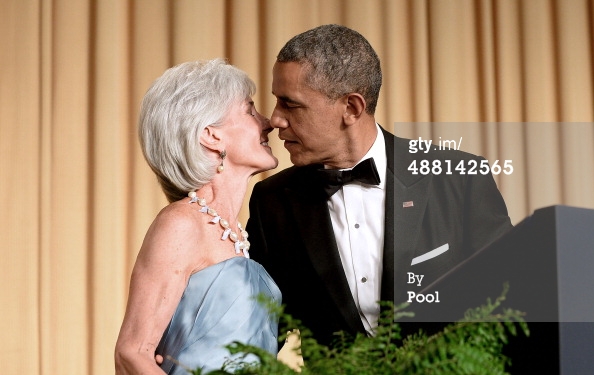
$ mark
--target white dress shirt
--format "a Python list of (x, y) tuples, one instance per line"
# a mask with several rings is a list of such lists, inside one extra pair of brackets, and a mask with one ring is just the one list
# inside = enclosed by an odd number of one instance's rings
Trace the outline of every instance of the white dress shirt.
[(385, 180), (387, 164), (384, 137), (380, 128), (376, 123), (377, 137), (369, 151), (358, 163), (373, 156), (381, 181), (379, 186), (369, 185), (357, 182), (345, 185), (329, 199), (328, 205), (333, 228), (343, 268), (353, 297), (363, 324), (369, 334), (373, 334), (380, 312), (378, 302), (380, 298), (381, 289), (385, 207)]

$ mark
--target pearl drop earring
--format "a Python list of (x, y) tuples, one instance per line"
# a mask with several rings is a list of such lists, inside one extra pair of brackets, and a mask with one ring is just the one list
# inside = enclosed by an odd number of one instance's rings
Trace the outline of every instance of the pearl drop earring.
[(226, 156), (226, 151), (224, 150), (220, 152), (221, 162), (219, 166), (217, 167), (217, 171), (218, 173), (222, 173), (224, 171), (224, 167), (223, 163)]

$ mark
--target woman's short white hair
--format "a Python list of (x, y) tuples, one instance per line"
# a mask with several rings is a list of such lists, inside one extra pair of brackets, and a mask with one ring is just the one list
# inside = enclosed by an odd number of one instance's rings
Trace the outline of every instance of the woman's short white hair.
[(220, 126), (228, 114), (233, 104), (240, 102), (254, 95), (256, 88), (254, 83), (244, 72), (221, 59), (205, 61), (186, 62), (166, 70), (149, 88), (142, 101), (139, 119), (139, 136), (143, 153), (149, 165), (155, 173), (169, 202), (178, 200), (186, 196), (188, 192), (198, 189), (213, 179), (219, 161), (210, 154), (205, 147), (200, 144), (200, 135), (207, 126)]

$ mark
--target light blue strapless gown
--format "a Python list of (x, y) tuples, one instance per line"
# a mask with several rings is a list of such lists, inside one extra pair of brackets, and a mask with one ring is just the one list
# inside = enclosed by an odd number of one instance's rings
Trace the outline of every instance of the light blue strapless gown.
[(276, 356), (278, 348), (277, 335), (277, 321), (269, 315), (267, 309), (254, 299), (258, 294), (263, 293), (280, 305), (282, 294), (272, 279), (259, 263), (243, 257), (235, 257), (209, 267), (193, 274), (190, 278), (181, 300), (157, 348), (156, 353), (162, 355), (165, 359), (161, 367), (167, 374), (188, 374), (185, 368), (168, 359), (167, 355), (189, 369), (203, 368), (203, 373), (220, 368), (231, 355), (225, 346), (235, 341), (256, 346), (266, 350)]

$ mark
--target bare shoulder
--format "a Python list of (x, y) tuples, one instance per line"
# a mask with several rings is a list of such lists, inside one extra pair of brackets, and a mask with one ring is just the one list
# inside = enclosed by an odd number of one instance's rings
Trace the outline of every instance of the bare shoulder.
[(139, 259), (144, 258), (148, 261), (157, 261), (166, 259), (170, 262), (175, 260), (179, 260), (187, 265), (199, 260), (200, 253), (196, 247), (199, 242), (198, 240), (202, 234), (201, 232), (200, 217), (197, 213), (194, 208), (189, 205), (186, 200), (176, 202), (172, 203), (161, 210), (149, 228), (146, 235), (139, 254)]
[(189, 231), (191, 233), (195, 233), (199, 218), (194, 207), (187, 202), (187, 198), (173, 203), (172, 203), (165, 207), (159, 212), (154, 221), (152, 226), (156, 226), (163, 230), (185, 231)]

